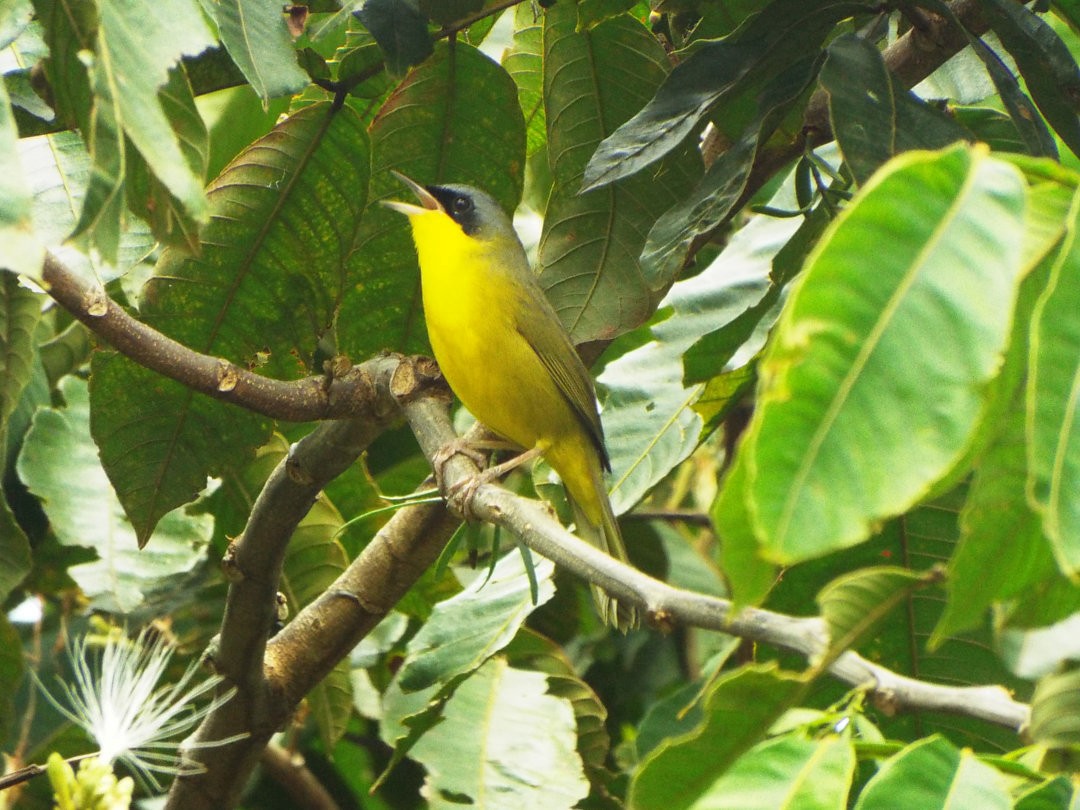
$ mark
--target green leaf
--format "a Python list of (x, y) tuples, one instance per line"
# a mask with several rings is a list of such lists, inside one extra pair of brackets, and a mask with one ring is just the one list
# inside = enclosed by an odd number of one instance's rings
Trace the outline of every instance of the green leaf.
[[(687, 192), (702, 169), (698, 151), (684, 147), (652, 172), (619, 185), (583, 195), (578, 193), (586, 160), (599, 142), (644, 103), (669, 70), (667, 55), (647, 29), (629, 15), (612, 18), (585, 32), (576, 32), (576, 10), (572, 4), (561, 3), (546, 11), (544, 34), (544, 98), (548, 136), (548, 158), (556, 184), (548, 201), (537, 259), (541, 284), (576, 343), (612, 337), (639, 326), (650, 316), (672, 276), (649, 276), (638, 262), (651, 223)], [(619, 70), (596, 70), (594, 65), (617, 65)]]
[(583, 761), (586, 771), (593, 783), (607, 774), (606, 763), (610, 745), (606, 724), (608, 713), (603, 703), (587, 682), (580, 677), (563, 649), (554, 642), (526, 628), (514, 637), (506, 652), (509, 663), (515, 668), (543, 672), (547, 678), (547, 694), (568, 701), (573, 707), (576, 727), (577, 751)]
[(60, 132), (55, 134), (22, 139), (20, 143), (20, 155), (33, 195), (33, 218), (40, 240), (61, 258), (67, 268), (84, 279), (96, 283), (107, 283), (126, 272), (145, 258), (154, 246), (154, 239), (148, 226), (138, 220), (132, 221), (119, 237), (119, 249), (115, 263), (108, 263), (95, 253), (89, 256), (62, 244), (74, 230), (84, 199), (92, 169), (91, 160), (81, 138), (75, 132)]
[(670, 810), (692, 807), (741, 756), (761, 739), (775, 720), (800, 699), (807, 684), (798, 677), (770, 666), (746, 666), (720, 678), (713, 684), (703, 705), (702, 723), (690, 733), (669, 739), (655, 748), (642, 762), (632, 778), (627, 798), (628, 808), (663, 808)]
[(831, 124), (846, 161), (858, 183), (863, 185), (875, 171), (890, 158), (906, 150), (939, 148), (960, 140), (971, 140), (972, 136), (947, 115), (931, 107), (904, 88), (887, 69), (878, 49), (864, 39), (846, 34), (830, 44), (827, 59), (821, 71), (821, 83), (828, 95)]
[(273, 0), (220, 0), (209, 5), (215, 17), (222, 43), (253, 89), (264, 100), (292, 94), (304, 88), (308, 82), (307, 75), (299, 68), (282, 11), (282, 4)]
[[(382, 107), (370, 128), (372, 151), (372, 198), (400, 198), (409, 193), (387, 170), (395, 167), (421, 183), (466, 183), (489, 191), (508, 212), (514, 210), (520, 198), (524, 174), (525, 129), (514, 83), (500, 66), (472, 47), (459, 42), (453, 47), (440, 42), (432, 58), (410, 72)], [(429, 352), (421, 314), (419, 272), (406, 218), (381, 206), (373, 205), (367, 209), (354, 241), (356, 250), (349, 258), (349, 284), (338, 319), (338, 349), (359, 358), (389, 347), (405, 352)], [(477, 144), (483, 144), (484, 159), (477, 160)]]
[[(1009, 318), (1022, 265), (1020, 247), (1025, 196), (1022, 180), (1011, 167), (987, 157), (984, 151), (956, 148), (940, 153), (907, 153), (868, 183), (812, 254), (797, 290), (788, 301), (762, 363), (758, 405), (739, 452), (747, 458), (747, 503), (765, 554), (778, 563), (806, 559), (865, 540), (879, 520), (905, 511), (927, 493), (965, 453), (983, 406), (983, 388), (996, 375), (1011, 325)], [(873, 275), (862, 271), (873, 263)]]
[(828, 629), (830, 645), (826, 660), (831, 661), (844, 650), (857, 646), (862, 640), (875, 635), (883, 622), (896, 607), (908, 600), (914, 590), (927, 584), (927, 578), (907, 569), (891, 567), (861, 568), (833, 580), (818, 594), (817, 600)]
[(983, 5), (986, 19), (1016, 63), (1036, 103), (1046, 119), (1073, 153), (1080, 156), (1080, 119), (1077, 114), (1080, 107), (1076, 100), (1080, 92), (1080, 69), (1067, 46), (1047, 23), (1029, 9), (1008, 0), (989, 0)]
[(645, 106), (630, 120), (605, 139), (592, 156), (583, 177), (583, 191), (595, 188), (634, 174), (681, 144), (713, 107), (729, 96), (741, 93), (747, 82), (764, 82), (801, 60), (818, 52), (826, 36), (839, 21), (853, 14), (871, 10), (871, 4), (838, 0), (808, 4), (800, 0), (775, 0), (728, 37), (699, 45), (690, 56), (681, 62)]
[(910, 745), (898, 754), (885, 761), (863, 790), (854, 810), (965, 810), (970, 807), (985, 810), (1007, 810), (1012, 807), (1001, 773), (981, 762), (968, 750), (960, 751), (941, 737), (933, 736)]
[(3, 243), (3, 253), (0, 257), (0, 272), (5, 269), (35, 277), (40, 277), (44, 255), (44, 248), (34, 231), (34, 226), (31, 218), (32, 198), (21, 164), (18, 151), (18, 134), (6, 88), (0, 80), (0, 239)]
[[(100, 16), (90, 77), (94, 99), (89, 140), (94, 167), (76, 235), (98, 247), (107, 260), (113, 260), (117, 250), (129, 157), (126, 153), (125, 137), (130, 139), (157, 179), (174, 195), (194, 222), (203, 222), (209, 217), (202, 177), (187, 159), (158, 92), (168, 82), (168, 71), (185, 55), (195, 55), (216, 41), (195, 0), (172, 0), (151, 4), (143, 0), (137, 9), (124, 0), (102, 0), (97, 8)], [(130, 25), (133, 13), (143, 22), (138, 26)]]
[(1040, 680), (1037, 685), (1031, 701), (1032, 711), (1029, 732), (1034, 743), (1052, 747), (1074, 747), (1080, 744), (1080, 670), (1073, 669), (1065, 672), (1049, 675)]
[(850, 741), (832, 736), (817, 741), (789, 734), (759, 744), (739, 758), (727, 772), (718, 775), (714, 782), (704, 790), (694, 807), (707, 807), (711, 810), (843, 810), (847, 805), (847, 796), (855, 770), (855, 753)]
[(462, 684), (446, 705), (444, 721), (418, 741), (410, 755), (427, 769), (424, 791), (432, 808), (458, 807), (465, 802), (493, 810), (518, 810), (522, 807), (572, 808), (590, 792), (576, 748), (574, 709), (567, 700), (548, 694), (548, 681), (544, 674), (513, 669), (502, 656), (493, 657)]
[[(362, 123), (348, 107), (331, 114), (329, 105), (313, 105), (293, 115), (238, 156), (208, 188), (213, 220), (205, 230), (201, 252), (197, 257), (178, 250), (166, 250), (142, 293), (142, 319), (193, 349), (259, 368), (261, 373), (288, 378), (304, 373), (313, 361), (319, 338), (328, 332), (347, 289), (348, 268), (368, 185), (367, 141)], [(131, 361), (99, 354), (94, 357), (93, 430), (111, 479), (142, 540), (146, 540), (160, 515), (188, 501), (203, 487), (207, 476), (242, 467), (270, 433), (266, 419), (217, 402), (133, 366)]]
[(1070, 780), (1065, 776), (1059, 776), (1050, 779), (1038, 786), (1025, 791), (1016, 797), (1014, 810), (1070, 810), (1075, 807), (1071, 801), (1074, 795), (1074, 789)]
[(1080, 570), (1080, 501), (1076, 488), (1080, 480), (1080, 431), (1076, 430), (1078, 415), (1075, 405), (1075, 392), (1080, 373), (1080, 336), (1075, 317), (1076, 307), (1080, 305), (1080, 286), (1074, 280), (1080, 266), (1080, 242), (1077, 238), (1077, 229), (1080, 224), (1080, 202), (1076, 202), (1066, 221), (1067, 233), (1064, 246), (1051, 269), (1049, 280), (1035, 307), (1031, 326), (1030, 369), (1027, 388), (1028, 406), (1027, 432), (1028, 440), (1028, 494), (1042, 521), (1059, 566), (1067, 576), (1074, 577)]
[(433, 53), (432, 41), (427, 29), (427, 18), (418, 9), (414, 0), (367, 0), (362, 8), (354, 12), (375, 39), (384, 55), (388, 71), (396, 77), (403, 77), (409, 68), (422, 62)]
[[(0, 600), (7, 600), (8, 596), (19, 586), (31, 570), (33, 562), (30, 544), (26, 535), (18, 524), (4, 496), (0, 496)], [(4, 714), (2, 705), (0, 707), (0, 718)], [(1, 431), (0, 438), (4, 438)], [(4, 679), (0, 677), (0, 684)]]
[(503, 67), (514, 80), (518, 89), (519, 103), (524, 115), (527, 134), (527, 157), (537, 153), (546, 143), (547, 138), (543, 94), (543, 19), (536, 16), (528, 3), (516, 5), (514, 12), (514, 32), (511, 45), (504, 54), (502, 61)]
[(688, 197), (663, 214), (650, 231), (640, 258), (650, 277), (669, 278), (675, 276), (683, 265), (687, 252), (695, 239), (710, 232), (729, 217), (744, 191), (760, 144), (768, 140), (787, 112), (803, 94), (815, 77), (820, 60), (816, 57), (807, 57), (768, 81), (755, 96), (756, 112), (739, 137), (713, 162), (703, 179)]
[(190, 515), (176, 511), (161, 521), (153, 550), (139, 552), (135, 529), (126, 518), (98, 458), (98, 450), (90, 438), (90, 410), (86, 383), (70, 375), (61, 382), (60, 390), (67, 407), (42, 410), (37, 413), (18, 460), (17, 471), (32, 493), (41, 498), (52, 528), (62, 544), (93, 547), (99, 560), (77, 565), (67, 570), (95, 609), (129, 614), (155, 593), (174, 590), (178, 576), (189, 572), (205, 558), (203, 552), (212, 532), (212, 519), (207, 515)]
[[(194, 253), (199, 245), (199, 220), (142, 161), (136, 161), (128, 167), (127, 190), (128, 206), (136, 215), (150, 223), (152, 231), (162, 245), (179, 247)], [(206, 126), (196, 106), (195, 99), (182, 64), (170, 70), (167, 83), (158, 93), (161, 105), (178, 140), (183, 156), (195, 177), (201, 179), (205, 177), (209, 160), (209, 138)], [(121, 249), (125, 241), (121, 235)]]
[(41, 317), (42, 297), (21, 284), (14, 275), (0, 272), (0, 435), (6, 429), (8, 421), (16, 407), (33, 373), (33, 366), (37, 348), (34, 333)]
[(475, 670), (512, 640), (530, 613), (554, 595), (553, 575), (555, 566), (542, 558), (535, 567), (540, 589), (537, 603), (532, 602), (530, 582), (518, 551), (511, 551), (499, 560), (489, 578), (481, 573), (460, 593), (437, 604), (431, 617), (409, 643), (399, 677), (400, 687), (406, 691), (416, 691), (445, 683), (460, 675)]
[(757, 605), (763, 601), (778, 578), (779, 572), (776, 566), (763, 558), (753, 527), (748, 508), (746, 492), (746, 461), (737, 455), (709, 512), (720, 542), (720, 564), (728, 583), (735, 606)]

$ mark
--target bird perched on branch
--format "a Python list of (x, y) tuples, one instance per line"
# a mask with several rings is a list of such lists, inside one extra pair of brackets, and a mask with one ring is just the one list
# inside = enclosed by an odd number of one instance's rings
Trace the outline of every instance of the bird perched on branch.
[[(541, 454), (563, 480), (579, 535), (623, 561), (627, 554), (604, 482), (604, 471), (610, 469), (592, 381), (562, 324), (530, 269), (526, 255), (509, 217), (488, 193), (463, 185), (423, 186), (395, 171), (396, 175), (417, 197), (419, 204), (391, 201), (384, 204), (409, 217), (419, 261), (425, 317), (431, 345), (446, 381), (468, 410), (487, 427), (527, 452), (499, 467), (499, 472)], [(639, 622), (635, 608), (617, 603), (595, 585), (592, 592), (605, 622), (624, 630)]]

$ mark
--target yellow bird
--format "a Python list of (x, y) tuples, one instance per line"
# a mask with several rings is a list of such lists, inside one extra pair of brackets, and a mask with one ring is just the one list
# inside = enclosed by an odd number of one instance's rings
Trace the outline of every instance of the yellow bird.
[[(467, 409), (488, 428), (526, 450), (541, 454), (562, 479), (573, 511), (578, 534), (619, 559), (626, 560), (626, 551), (604, 482), (604, 471), (610, 469), (592, 381), (562, 324), (530, 270), (526, 254), (509, 217), (489, 194), (465, 185), (422, 186), (399, 173), (394, 173), (418, 198), (420, 205), (388, 200), (385, 205), (409, 217), (419, 262), (423, 300), (429, 340), (444, 377)], [(625, 631), (639, 621), (635, 609), (617, 603), (595, 586), (593, 592), (603, 620)]]

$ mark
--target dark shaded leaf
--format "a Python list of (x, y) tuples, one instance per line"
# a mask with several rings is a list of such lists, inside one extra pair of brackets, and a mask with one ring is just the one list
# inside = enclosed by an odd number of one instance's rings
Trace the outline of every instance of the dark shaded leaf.
[(838, 22), (854, 14), (871, 10), (873, 4), (846, 0), (829, 0), (808, 4), (800, 0), (775, 0), (728, 37), (699, 45), (690, 57), (677, 66), (644, 108), (601, 143), (590, 160), (583, 179), (583, 190), (589, 190), (635, 173), (673, 149), (685, 139), (716, 104), (729, 94), (741, 92), (747, 82), (760, 83), (785, 70), (792, 64), (817, 54), (825, 38)]
[[(576, 342), (613, 337), (638, 326), (649, 317), (672, 278), (647, 274), (638, 259), (649, 228), (662, 212), (680, 199), (700, 173), (700, 158), (695, 149), (684, 147), (655, 169), (623, 184), (584, 194), (577, 193), (586, 161), (602, 138), (644, 104), (667, 72), (667, 55), (644, 26), (629, 16), (613, 17), (585, 32), (577, 32), (575, 7), (564, 3), (546, 11), (544, 35), (544, 90), (548, 135), (548, 159), (556, 183), (548, 202), (538, 256), (540, 283)], [(596, 72), (595, 64), (613, 65), (619, 68)]]
[[(142, 296), (142, 315), (147, 322), (198, 351), (221, 356), (269, 374), (290, 379), (310, 371), (319, 338), (332, 330), (334, 317), (347, 288), (348, 268), (368, 184), (367, 140), (362, 123), (348, 107), (331, 114), (329, 104), (308, 107), (289, 118), (238, 156), (208, 188), (213, 219), (205, 231), (200, 255), (194, 258), (174, 249), (164, 253)], [(268, 436), (269, 420), (217, 402), (140, 369), (124, 358), (96, 356), (93, 383), (93, 430), (111, 481), (144, 542), (160, 515), (189, 500), (205, 485), (206, 476), (242, 467)]]
[(987, 0), (982, 6), (984, 15), (1005, 48), (1014, 59), (1035, 102), (1046, 119), (1073, 153), (1080, 156), (1080, 69), (1066, 45), (1048, 24), (1032, 11), (1013, 0)]
[(409, 68), (422, 62), (433, 53), (432, 41), (427, 29), (427, 18), (417, 7), (415, 0), (368, 0), (363, 7), (354, 13), (375, 39), (383, 53), (388, 71), (394, 76), (403, 77)]
[(307, 74), (299, 67), (282, 10), (282, 3), (271, 0), (220, 0), (209, 5), (217, 23), (222, 43), (253, 89), (264, 100), (292, 94), (304, 88), (308, 82)]
[(815, 57), (797, 62), (767, 83), (757, 98), (757, 112), (739, 139), (728, 148), (710, 167), (704, 178), (687, 198), (666, 212), (651, 229), (640, 260), (651, 278), (670, 278), (677, 274), (694, 239), (713, 230), (729, 216), (744, 191), (759, 145), (768, 139), (785, 114), (802, 95), (816, 74), (820, 60)]
[(835, 40), (829, 47), (826, 62), (821, 71), (821, 83), (828, 94), (831, 123), (845, 159), (858, 183), (864, 184), (873, 172), (892, 156), (911, 149), (932, 149), (942, 147), (959, 140), (971, 140), (972, 136), (946, 115), (932, 108), (904, 89), (886, 68), (879, 52), (874, 46), (855, 36), (846, 35)]

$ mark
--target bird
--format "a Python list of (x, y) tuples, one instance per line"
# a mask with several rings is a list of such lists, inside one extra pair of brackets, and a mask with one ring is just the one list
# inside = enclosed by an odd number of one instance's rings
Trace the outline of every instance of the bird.
[[(521, 461), (541, 455), (561, 478), (574, 517), (576, 534), (624, 562), (627, 551), (607, 491), (604, 475), (610, 468), (593, 382), (569, 335), (530, 268), (527, 255), (508, 215), (490, 194), (468, 185), (422, 185), (397, 171), (392, 172), (417, 197), (418, 204), (386, 199), (384, 205), (408, 217), (420, 269), (423, 307), (430, 345), (445, 380), (469, 412), (494, 433), (525, 450)], [(595, 584), (592, 589), (601, 619), (624, 632), (639, 624), (636, 607), (616, 601)]]

